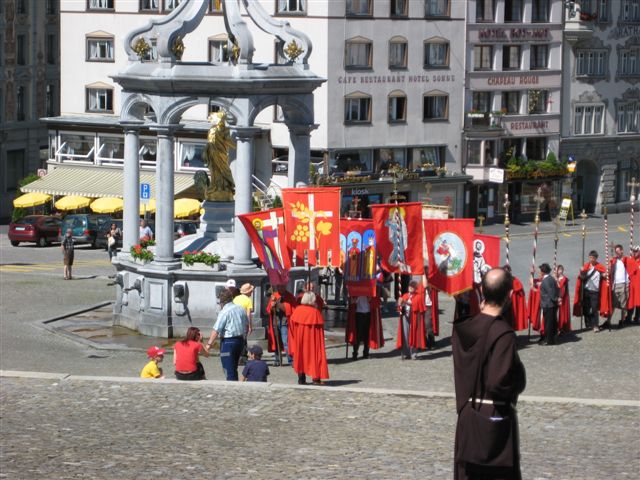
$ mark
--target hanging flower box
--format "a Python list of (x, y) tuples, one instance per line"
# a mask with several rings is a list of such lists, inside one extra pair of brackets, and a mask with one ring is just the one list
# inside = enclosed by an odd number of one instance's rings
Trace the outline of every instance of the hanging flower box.
[(211, 265), (207, 265), (206, 263), (200, 262), (194, 262), (193, 264), (189, 264), (182, 262), (182, 269), (186, 271), (211, 271), (215, 272), (220, 271), (220, 263), (215, 263)]
[(202, 251), (185, 251), (182, 256), (182, 269), (185, 270), (214, 271), (220, 271), (220, 257), (216, 254), (212, 254)]

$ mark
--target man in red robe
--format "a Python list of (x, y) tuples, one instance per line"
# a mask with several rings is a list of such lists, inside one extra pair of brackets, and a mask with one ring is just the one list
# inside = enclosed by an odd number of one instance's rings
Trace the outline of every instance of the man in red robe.
[(627, 323), (640, 324), (640, 245), (634, 245), (632, 248), (631, 257), (629, 257), (630, 272), (630, 287), (627, 317)]
[(523, 330), (527, 328), (528, 313), (526, 307), (525, 295), (522, 282), (513, 275), (510, 265), (506, 265), (502, 268), (512, 275), (513, 283), (512, 293), (510, 298), (511, 308), (511, 313), (510, 318), (512, 326), (515, 331)]
[(559, 300), (558, 323), (558, 329), (560, 335), (571, 331), (571, 307), (569, 289), (569, 283), (568, 279), (564, 274), (564, 269), (563, 265), (558, 265), (556, 269), (556, 276), (560, 292)]
[(424, 287), (416, 281), (411, 281), (407, 292), (398, 299), (398, 312), (400, 313), (396, 346), (401, 352), (402, 359), (416, 358), (418, 349), (426, 349), (427, 345), (425, 325), (425, 317), (426, 307), (424, 293)]
[(298, 384), (306, 384), (306, 375), (310, 376), (316, 386), (323, 384), (322, 380), (329, 378), (324, 339), (324, 319), (316, 305), (316, 297), (313, 292), (307, 291), (302, 296), (301, 303), (291, 315), (290, 324), (294, 333), (291, 339), (293, 353), (293, 369), (298, 375)]
[(286, 353), (290, 364), (292, 361), (293, 351), (289, 348), (290, 344), (290, 337), (294, 334), (289, 329), (289, 320), (297, 305), (297, 300), (291, 293), (287, 291), (284, 285), (278, 285), (275, 292), (272, 295), (266, 307), (266, 311), (269, 316), (268, 335), (268, 352), (275, 352), (275, 365), (279, 367), (282, 352)]
[(361, 297), (350, 297), (347, 321), (347, 328), (345, 332), (346, 342), (353, 346), (353, 351), (352, 356), (353, 360), (357, 359), (359, 344), (363, 343), (363, 354), (362, 358), (369, 358), (369, 349), (381, 349), (384, 345), (384, 339), (382, 327), (381, 306), (381, 302), (379, 297)]
[(312, 282), (308, 282), (306, 285), (306, 290), (300, 289), (297, 293), (296, 297), (297, 305), (299, 305), (303, 296), (306, 291), (310, 291), (315, 293), (316, 297), (316, 306), (318, 310), (322, 312), (325, 306), (325, 302), (319, 293), (316, 293), (315, 284)]
[(589, 252), (589, 262), (585, 263), (582, 268), (576, 282), (574, 301), (574, 314), (580, 311), (580, 308), (576, 308), (576, 304), (580, 302), (582, 314), (584, 315), (587, 328), (592, 328), (595, 333), (601, 330), (599, 323), (599, 314), (606, 317), (610, 315), (611, 311), (611, 297), (606, 267), (598, 262), (598, 255), (597, 251), (593, 250)]

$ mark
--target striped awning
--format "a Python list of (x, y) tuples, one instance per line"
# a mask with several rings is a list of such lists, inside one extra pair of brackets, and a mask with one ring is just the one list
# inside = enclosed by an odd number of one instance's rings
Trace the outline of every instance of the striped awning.
[[(118, 168), (95, 167), (72, 167), (60, 166), (43, 177), (21, 188), (22, 193), (35, 192), (58, 196), (76, 195), (93, 198), (106, 197), (123, 198), (123, 170)], [(178, 195), (193, 185), (193, 174), (183, 174), (175, 173), (174, 178), (174, 195)], [(140, 171), (140, 183), (150, 183), (152, 195), (156, 195), (156, 182), (155, 171)]]

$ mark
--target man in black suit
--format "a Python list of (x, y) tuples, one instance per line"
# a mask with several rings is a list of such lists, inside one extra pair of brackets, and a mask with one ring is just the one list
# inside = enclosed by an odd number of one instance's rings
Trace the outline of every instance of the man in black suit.
[(559, 295), (560, 291), (556, 279), (550, 275), (551, 271), (549, 264), (544, 263), (539, 267), (543, 277), (540, 288), (540, 307), (542, 311), (544, 319), (545, 336), (547, 345), (554, 345), (556, 342), (557, 330), (558, 326), (557, 321), (557, 315)]

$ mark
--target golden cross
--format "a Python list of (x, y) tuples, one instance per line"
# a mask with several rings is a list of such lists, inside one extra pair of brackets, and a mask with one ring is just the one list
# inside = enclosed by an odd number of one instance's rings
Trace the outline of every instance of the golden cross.
[(509, 211), (511, 203), (509, 200), (509, 196), (507, 192), (505, 195), (505, 201), (503, 205), (505, 209), (505, 218), (504, 223), (506, 226), (510, 225)]
[(482, 215), (480, 215), (479, 217), (478, 215), (479, 226), (478, 230), (480, 234), (481, 233), (483, 232), (483, 223), (486, 218)]
[(586, 235), (586, 220), (588, 217), (584, 209), (583, 209), (579, 216), (581, 218), (582, 222), (582, 237), (584, 238)]
[(541, 204), (544, 200), (544, 196), (543, 198), (541, 194), (542, 190), (541, 186), (537, 188), (536, 196), (533, 198), (536, 203), (536, 209), (535, 220), (534, 220), (536, 224), (539, 223), (540, 219), (540, 208)]

